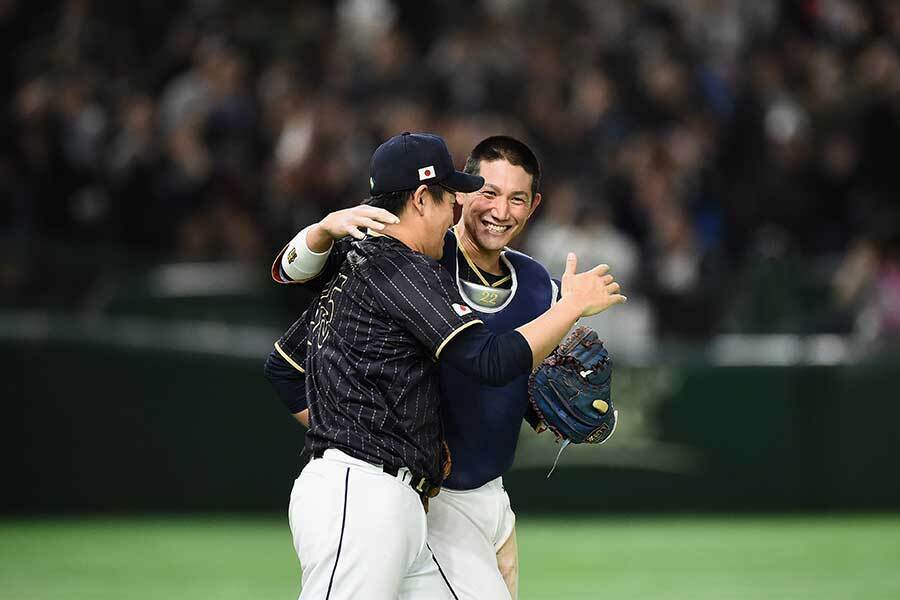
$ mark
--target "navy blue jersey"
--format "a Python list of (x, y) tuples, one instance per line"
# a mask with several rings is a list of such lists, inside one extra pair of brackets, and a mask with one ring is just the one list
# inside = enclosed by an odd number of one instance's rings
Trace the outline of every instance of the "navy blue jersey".
[[(505, 385), (497, 387), (481, 384), (461, 373), (445, 361), (440, 361), (441, 409), (445, 437), (452, 457), (452, 472), (443, 485), (452, 489), (474, 489), (502, 475), (511, 467), (523, 418), (529, 405), (527, 392), (528, 374), (524, 375)], [(452, 274), (462, 297), (491, 331), (496, 334), (508, 332), (535, 319), (549, 309), (557, 294), (557, 287), (546, 269), (528, 256), (511, 250), (505, 250), (500, 259), (509, 271), (511, 293), (504, 303), (494, 308), (483, 308), (468, 298), (460, 281), (460, 263), (464, 258), (458, 250), (456, 236), (448, 231), (441, 265)]]

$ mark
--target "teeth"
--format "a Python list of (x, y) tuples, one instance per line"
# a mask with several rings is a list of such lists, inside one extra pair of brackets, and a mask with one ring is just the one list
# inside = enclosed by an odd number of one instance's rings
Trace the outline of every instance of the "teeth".
[(488, 230), (494, 233), (502, 233), (509, 229), (509, 226), (499, 226), (487, 223), (486, 226)]

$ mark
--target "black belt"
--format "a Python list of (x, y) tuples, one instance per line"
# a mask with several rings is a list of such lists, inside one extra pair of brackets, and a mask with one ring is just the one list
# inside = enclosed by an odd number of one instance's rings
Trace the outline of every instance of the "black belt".
[[(407, 468), (410, 476), (408, 481), (404, 476), (403, 480), (420, 496), (427, 513), (428, 505), (428, 499), (437, 496), (441, 489), (441, 486), (433, 484), (428, 478), (417, 474)], [(387, 465), (380, 465), (383, 472), (391, 476), (396, 478), (399, 472), (402, 467), (398, 467)], [(321, 449), (313, 452), (313, 458), (319, 459), (323, 457), (325, 449)], [(369, 461), (352, 455), (341, 448), (341, 451), (353, 457), (368, 463)], [(377, 467), (378, 465), (372, 465)]]
[[(419, 476), (410, 470), (410, 478), (407, 482), (418, 494), (424, 498), (431, 498), (437, 496), (441, 489), (441, 486), (435, 485), (423, 476)], [(382, 465), (383, 472), (394, 477), (398, 476), (400, 468), (386, 465)]]

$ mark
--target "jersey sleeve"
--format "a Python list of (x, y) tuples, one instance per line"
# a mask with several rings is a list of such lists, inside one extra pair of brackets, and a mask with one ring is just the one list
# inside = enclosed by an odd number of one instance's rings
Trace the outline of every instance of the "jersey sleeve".
[(293, 414), (299, 413), (308, 408), (305, 386), (305, 375), (303, 371), (290, 364), (277, 348), (270, 353), (265, 363), (264, 372), (280, 399), (288, 410)]
[(306, 359), (309, 334), (310, 305), (281, 337), (275, 342), (274, 347), (275, 352), (288, 364), (300, 373), (305, 373), (303, 366)]
[(493, 386), (501, 386), (509, 383), (519, 377), (529, 374), (532, 370), (533, 354), (528, 342), (518, 331), (514, 330), (499, 334), (495, 334), (482, 324), (467, 328), (445, 345), (440, 361), (445, 361), (457, 371), (482, 383)]
[(435, 359), (439, 358), (444, 347), (460, 332), (471, 326), (482, 322), (464, 302), (450, 274), (435, 261), (422, 255), (414, 256), (396, 254), (372, 266), (372, 276), (369, 281), (380, 304), (388, 314), (427, 348)]

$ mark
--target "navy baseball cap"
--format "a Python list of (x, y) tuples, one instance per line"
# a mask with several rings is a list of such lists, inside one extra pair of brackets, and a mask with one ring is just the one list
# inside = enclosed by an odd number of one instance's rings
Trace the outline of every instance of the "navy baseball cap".
[(405, 132), (391, 138), (378, 147), (372, 157), (370, 172), (370, 191), (373, 196), (394, 192), (413, 190), (420, 186), (438, 184), (456, 192), (475, 192), (484, 186), (484, 178), (456, 171), (451, 156), (444, 140), (439, 136), (427, 133), (415, 133)]

